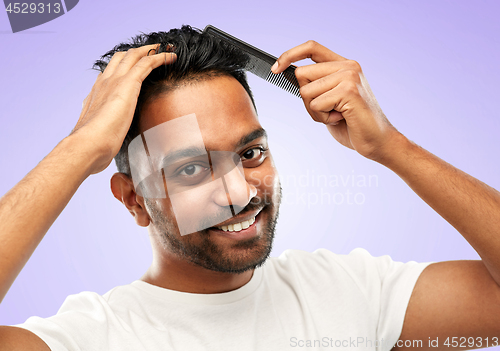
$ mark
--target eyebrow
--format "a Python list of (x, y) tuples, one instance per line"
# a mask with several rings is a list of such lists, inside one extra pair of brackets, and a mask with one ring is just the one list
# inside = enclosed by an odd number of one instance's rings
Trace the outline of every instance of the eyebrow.
[(161, 167), (165, 167), (172, 164), (176, 162), (180, 159), (187, 158), (192, 158), (196, 157), (203, 156), (207, 157), (207, 152), (205, 148), (197, 147), (189, 147), (182, 149), (173, 151), (169, 153), (164, 157), (162, 159), (161, 163)]
[(267, 139), (267, 134), (264, 128), (261, 127), (257, 129), (244, 136), (240, 139), (236, 145), (236, 148), (240, 148), (254, 140), (263, 137)]
[[(187, 158), (191, 158), (203, 156), (207, 156), (207, 152), (212, 150), (207, 148), (203, 148), (195, 146), (177, 150), (168, 153), (161, 161), (161, 167), (166, 167), (164, 166), (170, 165), (176, 162), (180, 159)], [(267, 134), (265, 130), (261, 127), (254, 130), (241, 138), (236, 144), (235, 149), (241, 148), (242, 147), (256, 139), (263, 137), (267, 138)]]

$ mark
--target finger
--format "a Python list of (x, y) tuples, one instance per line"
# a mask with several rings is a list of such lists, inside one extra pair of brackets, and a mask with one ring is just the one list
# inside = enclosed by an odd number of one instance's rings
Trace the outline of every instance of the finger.
[(82, 107), (81, 115), (85, 115), (89, 107), (90, 103), (90, 94), (83, 100)]
[(346, 119), (345, 112), (355, 104), (357, 104), (355, 95), (359, 95), (357, 92), (357, 85), (353, 81), (343, 80), (337, 84), (335, 88), (331, 89), (311, 100), (309, 107), (312, 112), (316, 116), (317, 120), (325, 124), (335, 124), (342, 119)]
[(162, 65), (171, 64), (176, 61), (177, 57), (175, 53), (171, 52), (169, 53), (163, 52), (150, 56), (144, 56), (131, 68), (127, 74), (128, 78), (134, 79), (142, 83), (146, 77), (150, 74), (152, 70)]
[[(319, 102), (321, 102), (323, 98), (328, 97), (328, 94), (319, 99), (319, 97), (333, 90), (342, 83), (349, 82), (356, 84), (360, 83), (361, 79), (357, 71), (343, 68), (342, 69), (331, 74), (322, 77), (311, 82), (307, 82), (301, 86), (300, 91), (301, 96), (304, 102), (305, 107), (313, 119), (318, 122), (327, 123), (336, 122), (343, 118), (340, 114), (333, 111), (334, 107), (320, 105)], [(301, 80), (306, 81), (307, 79), (301, 77)], [(311, 102), (316, 99), (317, 99), (311, 106)]]
[(88, 102), (89, 98), (89, 96), (88, 96), (83, 100), (82, 105), (82, 110), (85, 109), (86, 106)]
[(146, 45), (141, 47), (129, 49), (118, 64), (115, 70), (114, 69), (114, 74), (119, 75), (125, 75), (131, 70), (134, 65), (138, 63), (141, 58), (146, 57), (151, 57), (156, 56), (150, 54), (151, 49), (157, 49), (160, 44), (152, 44), (150, 45)]
[(333, 137), (339, 142), (343, 145), (351, 149), (355, 150), (350, 141), (349, 133), (347, 127), (346, 121), (345, 120), (341, 120), (335, 125), (327, 125), (327, 128)]
[[(112, 58), (109, 62), (104, 72), (105, 76), (106, 77), (107, 77), (113, 74), (116, 69), (116, 68), (125, 56), (126, 55), (128, 51), (118, 51), (120, 52), (115, 52)], [(160, 45), (161, 44), (150, 44), (143, 47), (149, 47), (149, 49), (146, 55), (150, 56), (149, 55), (156, 52)]]
[(123, 58), (126, 54), (126, 51), (122, 51), (114, 53), (111, 59), (107, 65), (102, 75), (105, 79), (106, 78), (112, 75), (114, 72), (119, 63)]
[(310, 57), (315, 63), (334, 61), (339, 61), (346, 60), (345, 58), (337, 54), (315, 41), (310, 40), (305, 43), (299, 45), (283, 53), (278, 59), (272, 69), (272, 73), (278, 74), (287, 68), (291, 63), (305, 59)]
[(361, 68), (359, 64), (355, 61), (351, 60), (346, 60), (342, 61), (335, 61), (319, 63), (298, 67), (295, 71), (295, 75), (301, 87), (312, 82), (320, 79), (334, 73), (344, 70), (350, 70), (357, 71), (361, 72)]
[[(82, 104), (82, 110), (80, 114), (80, 118), (86, 114), (89, 108), (92, 98), (93, 92), (94, 94), (94, 89), (91, 90), (91, 91), (83, 101)], [(101, 72), (99, 76), (102, 74)]]
[[(95, 84), (91, 90), (91, 91), (82, 102), (82, 108), (81, 115), (84, 115), (88, 109), (90, 104), (91, 98), (94, 92), (96, 84)], [(102, 72), (100, 72), (97, 77), (96, 82), (103, 78), (104, 73)]]
[(344, 69), (335, 72), (327, 75), (308, 83), (304, 85), (300, 88), (300, 92), (302, 97), (305, 101), (311, 100), (325, 93), (326, 92), (335, 88), (342, 82), (350, 81), (356, 84), (361, 84), (361, 78), (358, 72), (354, 70)]

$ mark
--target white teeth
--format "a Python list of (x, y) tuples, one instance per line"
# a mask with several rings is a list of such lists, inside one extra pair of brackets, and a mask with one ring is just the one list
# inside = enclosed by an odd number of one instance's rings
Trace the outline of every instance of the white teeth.
[(254, 217), (250, 219), (242, 222), (240, 223), (230, 224), (226, 226), (219, 226), (218, 228), (224, 231), (231, 231), (229, 232), (236, 231), (240, 231), (243, 229), (245, 229), (252, 225), (255, 221), (255, 217)]

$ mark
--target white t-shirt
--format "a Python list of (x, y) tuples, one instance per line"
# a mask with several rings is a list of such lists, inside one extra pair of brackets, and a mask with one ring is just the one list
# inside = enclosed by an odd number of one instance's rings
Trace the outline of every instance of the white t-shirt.
[(24, 323), (15, 326), (27, 329), (39, 336), (53, 351), (144, 350), (232, 350), (270, 350), (274, 351), (304, 349), (313, 350), (366, 350), (387, 351), (391, 349), (400, 335), (408, 302), (417, 279), (424, 268), (431, 263), (393, 262), (389, 256), (373, 257), (365, 250), (359, 248), (346, 255), (339, 255), (322, 248), (312, 253), (297, 250), (288, 250), (278, 257), (269, 259), (263, 266), (255, 270), (251, 280), (239, 289), (227, 293), (211, 294), (191, 294), (161, 288), (139, 280), (114, 288), (102, 296), (91, 291), (68, 296), (56, 315), (48, 318), (31, 317)]

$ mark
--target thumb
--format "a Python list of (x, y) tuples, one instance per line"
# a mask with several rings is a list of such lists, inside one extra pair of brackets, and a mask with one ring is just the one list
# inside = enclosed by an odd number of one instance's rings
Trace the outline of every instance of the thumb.
[(337, 125), (340, 120), (344, 119), (341, 113), (337, 111), (333, 110), (331, 111), (330, 111), (325, 124), (328, 125)]

